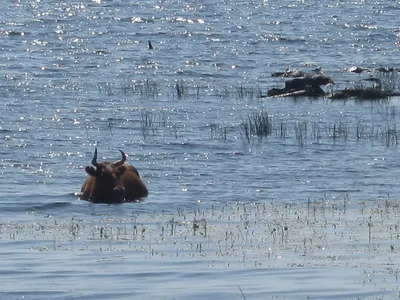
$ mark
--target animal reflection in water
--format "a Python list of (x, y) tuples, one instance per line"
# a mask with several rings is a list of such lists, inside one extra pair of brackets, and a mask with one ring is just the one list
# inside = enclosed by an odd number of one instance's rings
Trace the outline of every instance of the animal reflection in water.
[(148, 197), (148, 191), (145, 185), (142, 181), (138, 172), (134, 166), (126, 164), (126, 156), (123, 151), (119, 150), (122, 155), (122, 159), (116, 162), (97, 162), (97, 148), (96, 148), (91, 162), (92, 166), (87, 166), (85, 170), (88, 176), (81, 189), (80, 199), (90, 201), (96, 203), (106, 203), (110, 204), (115, 203), (130, 202), (137, 201), (144, 197)]

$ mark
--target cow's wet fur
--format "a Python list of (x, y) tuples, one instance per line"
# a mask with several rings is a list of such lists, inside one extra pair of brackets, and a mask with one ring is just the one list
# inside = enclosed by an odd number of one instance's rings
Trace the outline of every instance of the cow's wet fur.
[(126, 157), (124, 152), (120, 150), (122, 157), (121, 161), (113, 162), (97, 162), (97, 148), (95, 151), (92, 161), (92, 166), (87, 166), (85, 170), (88, 176), (81, 189), (80, 199), (90, 201), (96, 203), (106, 203), (110, 204), (128, 202), (134, 202), (148, 196), (148, 190), (144, 183), (143, 183), (137, 170), (134, 166), (126, 164)]

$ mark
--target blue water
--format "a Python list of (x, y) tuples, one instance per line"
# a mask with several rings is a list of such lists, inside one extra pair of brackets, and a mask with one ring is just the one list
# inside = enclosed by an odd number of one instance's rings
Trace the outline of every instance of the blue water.
[[(1, 55), (0, 60), (0, 216), (4, 222), (33, 223), (42, 218), (79, 218), (95, 222), (98, 215), (114, 218), (130, 217), (132, 213), (174, 213), (182, 209), (189, 211), (219, 207), (235, 202), (282, 203), (306, 203), (311, 199), (350, 199), (372, 201), (379, 199), (396, 199), (400, 196), (398, 148), (399, 97), (382, 102), (366, 102), (299, 99), (261, 98), (270, 88), (283, 86), (283, 80), (270, 76), (289, 67), (309, 71), (319, 67), (336, 82), (334, 89), (353, 85), (370, 75), (349, 73), (346, 69), (356, 65), (365, 68), (398, 67), (400, 32), (397, 20), (400, 5), (394, 1), (106, 1), (94, 1), (1, 1), (0, 24)], [(77, 195), (86, 176), (84, 169), (90, 163), (95, 146), (99, 152), (99, 160), (118, 160), (120, 148), (128, 155), (128, 161), (136, 166), (149, 190), (149, 197), (142, 203), (117, 206), (94, 205), (78, 200)], [(78, 285), (87, 275), (70, 270), (86, 262), (72, 253), (49, 255), (54, 264), (62, 263), (65, 274), (51, 280), (67, 282), (58, 288), (44, 287), (49, 270), (33, 265), (34, 276), (26, 279), (32, 288), (16, 282), (25, 261), (17, 261), (19, 255), (44, 263), (41, 255), (20, 253), (22, 245), (12, 243), (4, 246), (10, 254), (1, 253), (10, 263), (6, 270), (18, 272), (9, 279), (17, 285), (14, 291), (6, 290), (5, 299), (65, 299), (72, 285)], [(265, 112), (272, 119), (273, 131), (269, 137), (246, 139), (241, 125), (250, 115)], [(100, 285), (109, 281), (120, 280), (115, 270), (103, 276), (97, 272), (103, 267), (90, 259), (91, 282)], [(240, 293), (229, 294), (228, 290), (215, 289), (206, 295), (193, 290), (192, 298), (182, 294), (178, 299), (240, 298)], [(185, 277), (188, 285), (195, 285), (203, 277), (185, 273), (185, 266), (178, 266), (173, 278)], [(102, 298), (131, 300), (128, 284), (124, 291), (109, 290)], [(70, 297), (76, 299), (99, 298), (82, 285)], [(167, 287), (153, 299), (173, 299), (175, 291)], [(277, 289), (276, 295), (286, 299), (293, 299)], [(263, 288), (250, 299), (262, 299)], [(153, 270), (158, 267), (156, 261), (147, 266)], [(171, 275), (165, 274), (159, 280), (164, 281)], [(148, 40), (155, 49), (148, 50)]]

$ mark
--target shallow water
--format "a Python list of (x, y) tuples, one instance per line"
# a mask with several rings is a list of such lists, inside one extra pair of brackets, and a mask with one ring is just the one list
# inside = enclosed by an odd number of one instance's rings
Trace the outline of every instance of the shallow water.
[[(366, 280), (356, 268), (325, 264), (322, 269), (315, 265), (293, 268), (286, 263), (272, 267), (243, 264), (239, 255), (229, 255), (230, 266), (207, 259), (190, 259), (177, 256), (173, 242), (165, 244), (170, 255), (154, 258), (144, 251), (132, 251), (136, 241), (116, 245), (90, 235), (110, 220), (131, 228), (134, 216), (173, 215), (182, 211), (221, 209), (230, 203), (305, 204), (309, 201), (348, 200), (374, 201), (399, 198), (398, 130), (399, 97), (382, 102), (366, 102), (299, 99), (261, 98), (272, 87), (282, 87), (284, 81), (270, 76), (289, 67), (309, 71), (320, 67), (335, 80), (334, 90), (360, 84), (370, 73), (354, 74), (344, 70), (353, 66), (367, 68), (398, 67), (400, 35), (396, 17), (400, 6), (392, 1), (327, 2), (321, 1), (240, 1), (233, 2), (109, 1), (66, 2), (46, 1), (1, 1), (0, 21), (1, 58), (0, 63), (0, 138), (0, 222), (10, 230), (1, 232), (2, 255), (0, 298), (9, 299), (99, 299), (163, 298), (168, 299), (241, 298), (239, 285), (248, 299), (279, 298), (341, 299), (385, 297), (387, 281), (378, 279), (373, 285), (360, 286), (360, 281)], [(94, 205), (78, 200), (76, 196), (86, 176), (83, 168), (90, 163), (95, 146), (99, 151), (99, 159), (118, 160), (120, 149), (128, 154), (128, 161), (136, 166), (150, 191), (149, 197), (143, 202), (116, 206)], [(38, 242), (34, 235), (41, 230), (32, 225), (45, 220), (67, 222), (84, 220), (90, 230), (81, 235), (78, 243), (65, 228)], [(269, 137), (246, 139), (242, 125), (249, 117), (262, 112), (269, 114), (273, 129)], [(15, 234), (21, 230), (26, 234), (22, 240)], [(399, 88), (397, 76), (391, 84)], [(66, 242), (56, 243), (65, 234)], [(148, 40), (155, 49), (148, 50)]]
[(33, 215), (30, 220), (2, 222), (0, 229), (2, 284), (2, 296), (6, 299), (35, 298), (54, 299), (118, 299), (135, 298), (164, 299), (245, 299), (393, 299), (399, 292), (398, 277), (399, 241), (400, 229), (398, 220), (400, 211), (397, 201), (360, 202), (323, 200), (300, 204), (279, 205), (269, 204), (233, 204), (217, 209), (186, 212), (182, 209), (176, 214), (148, 213), (141, 214), (135, 213), (126, 218), (114, 215), (88, 215), (84, 218), (58, 218)]

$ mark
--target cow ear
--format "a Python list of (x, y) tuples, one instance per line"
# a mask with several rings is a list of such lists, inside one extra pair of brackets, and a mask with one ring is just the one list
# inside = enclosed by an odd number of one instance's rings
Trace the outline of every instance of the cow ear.
[(118, 171), (121, 177), (123, 174), (124, 174), (127, 169), (125, 165), (121, 165), (123, 166), (118, 167)]
[(88, 165), (85, 169), (85, 171), (86, 171), (88, 175), (93, 176), (97, 175), (96, 174), (96, 171), (93, 167), (89, 166)]

